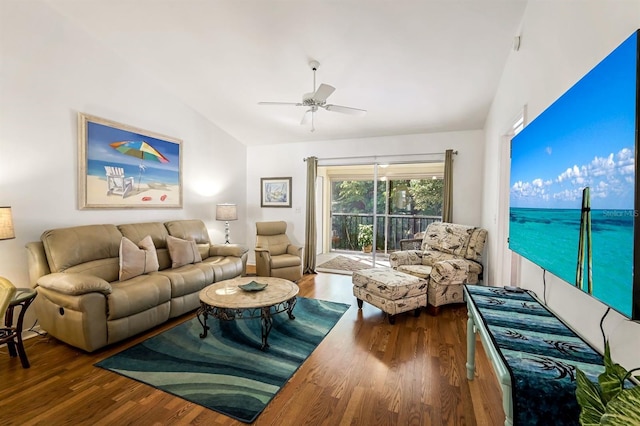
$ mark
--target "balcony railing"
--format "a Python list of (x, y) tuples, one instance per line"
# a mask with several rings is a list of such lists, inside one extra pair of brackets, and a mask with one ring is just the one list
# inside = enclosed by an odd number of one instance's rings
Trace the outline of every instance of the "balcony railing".
[[(377, 215), (377, 224), (376, 250), (380, 252), (391, 252), (399, 250), (399, 242), (401, 239), (412, 238), (415, 233), (424, 231), (429, 224), (441, 220), (441, 216), (403, 215)], [(359, 251), (362, 249), (358, 245), (357, 240), (359, 224), (373, 225), (373, 214), (332, 213), (331, 219), (332, 223), (332, 235), (331, 250), (352, 250)], [(386, 250), (385, 247), (385, 234), (386, 236)]]

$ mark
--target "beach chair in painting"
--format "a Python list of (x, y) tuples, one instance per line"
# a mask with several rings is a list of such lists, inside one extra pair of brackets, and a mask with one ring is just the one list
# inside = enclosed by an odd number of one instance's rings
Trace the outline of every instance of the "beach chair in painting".
[(107, 179), (107, 184), (108, 188), (107, 195), (120, 195), (124, 198), (132, 191), (135, 179), (134, 177), (126, 177), (122, 167), (105, 166), (105, 170)]

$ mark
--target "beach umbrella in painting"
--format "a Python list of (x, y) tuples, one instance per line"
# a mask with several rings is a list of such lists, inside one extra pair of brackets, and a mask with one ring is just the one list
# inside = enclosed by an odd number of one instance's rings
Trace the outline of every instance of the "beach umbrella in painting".
[(139, 158), (141, 161), (139, 167), (139, 175), (138, 190), (140, 184), (142, 172), (146, 169), (142, 161), (149, 161), (163, 163), (169, 163), (169, 160), (152, 146), (144, 141), (120, 141), (111, 143), (110, 146), (119, 152), (134, 157)]

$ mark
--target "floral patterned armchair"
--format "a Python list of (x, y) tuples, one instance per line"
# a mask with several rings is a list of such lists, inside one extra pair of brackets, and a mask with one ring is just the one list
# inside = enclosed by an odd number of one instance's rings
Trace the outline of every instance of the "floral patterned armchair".
[(394, 252), (390, 256), (390, 264), (392, 268), (405, 273), (422, 278), (429, 279), (428, 292), (428, 304), (431, 311), (436, 314), (439, 306), (452, 303), (463, 303), (463, 284), (476, 284), (481, 278), (483, 269), (482, 262), (482, 254), (487, 235), (487, 230), (481, 228), (464, 225), (439, 222), (434, 222), (427, 227), (419, 250), (406, 250)]

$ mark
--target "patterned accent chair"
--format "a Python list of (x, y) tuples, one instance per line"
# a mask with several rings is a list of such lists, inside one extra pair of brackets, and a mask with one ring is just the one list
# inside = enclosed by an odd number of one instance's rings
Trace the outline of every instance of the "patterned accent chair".
[(463, 297), (463, 284), (477, 284), (482, 277), (483, 266), (482, 261), (482, 254), (487, 235), (487, 230), (481, 228), (464, 225), (439, 222), (434, 222), (427, 227), (419, 250), (407, 250), (394, 252), (390, 256), (390, 264), (393, 269), (421, 278), (428, 279), (428, 310), (433, 314), (437, 314), (440, 306), (447, 304), (464, 302)]

